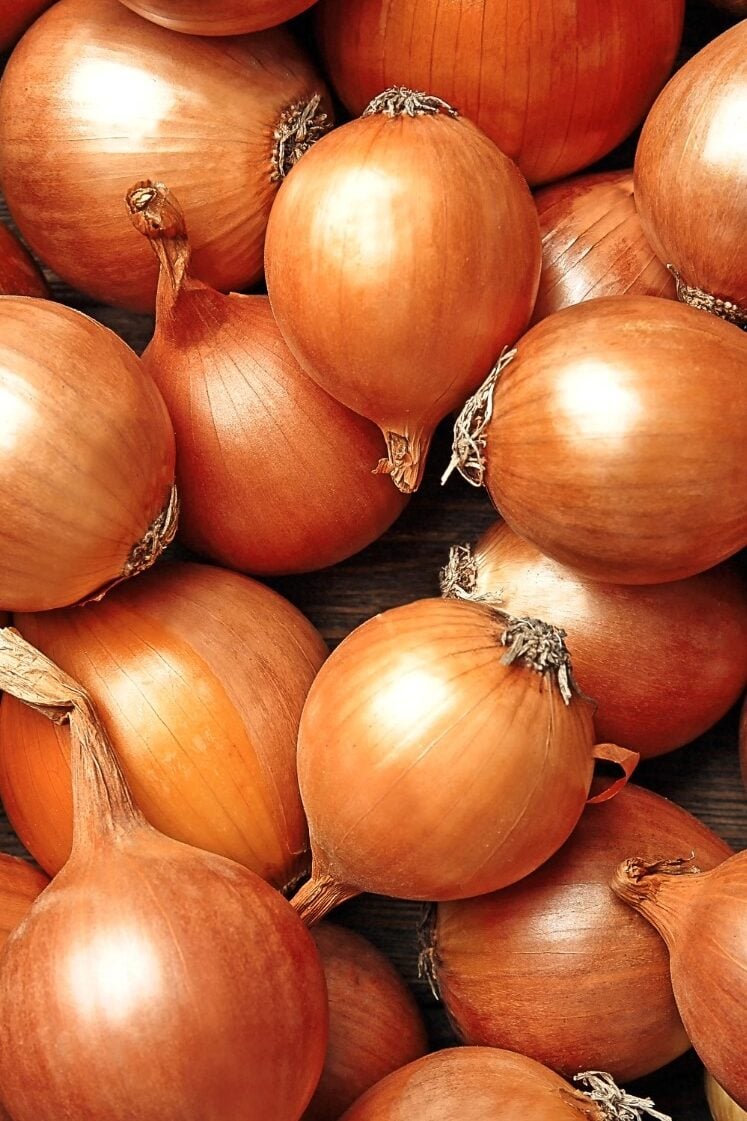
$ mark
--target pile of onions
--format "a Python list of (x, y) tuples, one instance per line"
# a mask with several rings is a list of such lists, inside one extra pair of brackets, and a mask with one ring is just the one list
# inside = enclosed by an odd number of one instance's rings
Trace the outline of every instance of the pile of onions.
[(744, 1044), (745, 1012), (747, 1005), (747, 849), (709, 871), (701, 871), (698, 857), (651, 861), (639, 856), (627, 860), (617, 871), (612, 885), (617, 894), (650, 921), (668, 945), (673, 992), (684, 1027), (701, 1060), (726, 1093), (742, 1108), (747, 1110), (747, 1051)]
[(152, 243), (161, 263), (155, 334), (142, 359), (163, 394), (176, 430), (181, 539), (191, 548), (231, 568), (265, 574), (307, 571), (336, 563), (378, 538), (401, 512), (406, 498), (384, 478), (373, 474), (381, 445), (377, 427), (335, 401), (302, 372), (281, 337), (266, 296), (223, 295), (189, 275), (190, 248), (180, 206), (163, 185), (148, 182), (131, 189), (126, 199), (134, 224)]
[(189, 217), (197, 273), (206, 282), (225, 290), (244, 287), (261, 276), (265, 226), (280, 180), (299, 155), (328, 125), (329, 110), (322, 82), (288, 30), (278, 29), (241, 39), (208, 39), (180, 35), (139, 18), (116, 0), (59, 0), (24, 39), (7, 66), (0, 91), (0, 180), (13, 217), (33, 250), (67, 282), (101, 301), (138, 310), (152, 309), (158, 276), (152, 253), (131, 228), (122, 200), (131, 183), (148, 175), (173, 186)]
[(541, 190), (535, 195), (543, 246), (543, 263), (538, 296), (533, 318), (536, 322), (565, 307), (596, 297), (614, 295), (649, 295), (675, 298), (675, 280), (656, 256), (643, 233), (634, 202), (632, 171), (613, 171), (574, 178)]
[(324, 968), (329, 1000), (329, 1038), (324, 1069), (315, 1093), (302, 1121), (336, 1121), (357, 1098), (387, 1075), (424, 1055), (429, 1048), (422, 1019), (411, 993), (384, 955), (358, 934), (326, 922), (314, 929), (313, 935)]
[(122, 0), (132, 11), (162, 26), (184, 33), (207, 36), (237, 35), (269, 28), (285, 22), (311, 6), (314, 0), (210, 0), (206, 5), (205, 0)]
[(49, 884), (48, 877), (24, 860), (2, 853), (0, 857), (0, 947), (4, 944), (7, 938), (26, 915), (34, 900)]
[(376, 422), (385, 436), (388, 458), (379, 465), (402, 491), (414, 491), (420, 482), (434, 426), (482, 381), (505, 345), (513, 342), (527, 325), (535, 300), (542, 259), (536, 212), (527, 185), (515, 166), (476, 128), (439, 99), (398, 88), (378, 96), (361, 117), (326, 136), (287, 179), (273, 208), (267, 233), (266, 268), (269, 295), (280, 330), (303, 369), (326, 391), (350, 408)]
[(46, 298), (49, 294), (48, 287), (41, 272), (31, 256), (16, 237), (4, 224), (0, 223), (0, 295), (13, 295)]
[(203, 1117), (260, 1117), (265, 1121), (297, 1121), (310, 1098), (322, 1068), (326, 1044), (327, 1014), (324, 977), (314, 943), (281, 895), (250, 871), (226, 859), (171, 840), (149, 826), (135, 806), (105, 732), (85, 691), (12, 631), (0, 634), (0, 686), (51, 718), (70, 720), (76, 833), (69, 861), (6, 943), (0, 975), (0, 1082), (4, 1104), (15, 1121), (55, 1121), (62, 1116), (113, 1121), (170, 1121), (195, 1116), (196, 1103)]
[(41, 13), (50, 6), (53, 0), (8, 0), (0, 6), (0, 51), (6, 51), (14, 45), (24, 32)]
[(0, 446), (0, 523), (4, 542), (0, 551), (0, 610), (39, 611), (74, 603), (148, 567), (173, 537), (176, 528), (175, 453), (173, 429), (160, 393), (133, 352), (111, 331), (76, 311), (44, 300), (8, 297), (0, 298), (0, 410), (4, 434)]
[(680, 295), (685, 301), (747, 326), (747, 258), (743, 250), (747, 239), (747, 193), (743, 187), (747, 157), (747, 130), (744, 126), (744, 108), (747, 97), (747, 19), (712, 41), (679, 70), (662, 92), (647, 119), (639, 143), (635, 163), (635, 196), (644, 232), (662, 261), (675, 267), (680, 277)]
[(608, 582), (646, 584), (676, 580), (704, 571), (747, 546), (747, 460), (743, 442), (747, 423), (747, 336), (730, 324), (669, 300), (643, 297), (608, 297), (566, 308), (536, 325), (523, 339), (497, 381), (492, 375), (466, 407), (455, 428), (454, 463), (475, 486), (484, 482), (495, 504), (511, 527), (547, 555), (594, 578)]
[(736, 564), (725, 564), (685, 580), (646, 586), (606, 584), (583, 576), (544, 556), (534, 545), (515, 534), (504, 522), (497, 522), (484, 533), (473, 549), (463, 545), (452, 550), (450, 561), (442, 576), (445, 594), (488, 595), (513, 615), (549, 618), (567, 632), (567, 644), (580, 688), (595, 700), (594, 725), (597, 739), (622, 743), (649, 758), (688, 743), (714, 725), (739, 698), (747, 685), (747, 582)]
[(504, 1047), (530, 1056), (567, 1075), (588, 1068), (609, 1071), (616, 1080), (636, 1080), (673, 1060), (690, 1046), (673, 999), (666, 948), (651, 927), (616, 898), (608, 886), (612, 871), (628, 852), (696, 851), (699, 865), (709, 869), (732, 855), (728, 846), (687, 812), (655, 794), (630, 785), (612, 801), (587, 808), (571, 838), (551, 860), (524, 880), (499, 892), (476, 899), (439, 904), (426, 932), (424, 958), (459, 1036), (468, 1043)]
[(342, 900), (366, 891), (407, 899), (440, 900), (475, 896), (513, 883), (545, 862), (568, 837), (580, 817), (591, 784), (594, 758), (611, 758), (629, 771), (637, 756), (606, 745), (592, 746), (592, 705), (574, 693), (570, 663), (558, 630), (537, 620), (516, 620), (484, 605), (452, 600), (423, 600), (382, 613), (357, 628), (331, 655), (314, 682), (302, 714), (298, 747), (299, 779), (311, 835), (312, 877), (292, 901), (311, 925)]
[(533, 183), (551, 182), (594, 162), (621, 142), (641, 120), (670, 72), (682, 33), (685, 0), (586, 0), (583, 5), (560, 0), (426, 0), (323, 0), (318, 9), (319, 42), (328, 73), (345, 104), (356, 114), (381, 88), (400, 83), (444, 97), (487, 133)]
[[(319, 635), (305, 617), (279, 595), (250, 579), (212, 567), (177, 563), (163, 565), (97, 604), (66, 611), (16, 617), (16, 624), (25, 637), (84, 685), (94, 699), (140, 808), (153, 825), (174, 838), (236, 860), (281, 889), (293, 882), (307, 867), (307, 832), (297, 784), (295, 753), (298, 725), (306, 693), (327, 652)], [(0, 790), (9, 818), (26, 846), (49, 872), (56, 872), (68, 856), (72, 832), (69, 754), (65, 733), (13, 699), (5, 696), (0, 704)]]
[(706, 1073), (705, 1085), (707, 1098), (713, 1121), (747, 1121), (747, 1110), (743, 1110), (730, 1098), (710, 1074)]

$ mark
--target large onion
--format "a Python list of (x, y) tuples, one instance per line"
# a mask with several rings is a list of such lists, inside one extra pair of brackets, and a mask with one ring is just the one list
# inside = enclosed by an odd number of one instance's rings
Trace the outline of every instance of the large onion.
[(242, 288), (261, 275), (264, 234), (269, 211), (283, 173), (327, 124), (323, 84), (296, 42), (283, 28), (240, 39), (210, 39), (182, 36), (139, 18), (116, 0), (60, 0), (30, 31), (10, 60), (0, 88), (0, 178), (11, 212), (32, 249), (65, 280), (100, 300), (142, 311), (153, 307), (158, 272), (151, 251), (131, 228), (122, 200), (131, 183), (146, 176), (162, 179), (174, 188), (189, 217), (197, 271), (203, 280), (220, 289)]
[(0, 857), (0, 946), (2, 946), (10, 933), (14, 930), (25, 916), (34, 900), (49, 883), (49, 879), (25, 860), (2, 853)]
[[(211, 567), (167, 563), (98, 603), (67, 611), (15, 617), (24, 635), (84, 684), (96, 701), (139, 804), (150, 821), (167, 834), (238, 861), (282, 888), (306, 868), (308, 843), (296, 776), (295, 752), (298, 724), (305, 695), (325, 655), (324, 643), (309, 622), (280, 596), (250, 579)], [(7, 696), (0, 702), (0, 791), (9, 816), (25, 845), (48, 871), (57, 872), (69, 853), (72, 827), (69, 755), (65, 732)]]
[(30, 25), (44, 10), (50, 6), (53, 0), (5, 0), (0, 7), (0, 50), (4, 51), (12, 47)]
[(129, 0), (122, 0), (132, 11), (162, 26), (185, 33), (208, 36), (235, 35), (265, 29), (285, 22), (310, 6), (315, 0), (130, 0)]
[(49, 293), (45, 280), (34, 260), (20, 242), (4, 224), (0, 223), (0, 294), (26, 296), (45, 298)]
[(174, 432), (160, 393), (132, 351), (109, 330), (76, 311), (43, 300), (4, 297), (0, 299), (0, 523), (0, 608), (23, 611), (45, 610), (73, 603), (151, 565), (174, 534), (177, 510), (174, 484)]
[(319, 41), (328, 72), (347, 107), (358, 113), (379, 90), (396, 83), (427, 90), (446, 99), (484, 130), (505, 153), (514, 159), (532, 184), (555, 180), (593, 163), (627, 136), (643, 117), (669, 73), (681, 36), (684, 0), (510, 0), (324, 0), (319, 6)]

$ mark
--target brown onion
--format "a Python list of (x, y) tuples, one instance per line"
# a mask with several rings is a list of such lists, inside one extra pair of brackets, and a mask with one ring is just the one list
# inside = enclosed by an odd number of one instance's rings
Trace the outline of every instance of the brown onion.
[(528, 322), (537, 292), (541, 255), (536, 213), (526, 183), (513, 164), (477, 129), (436, 98), (406, 90), (389, 90), (375, 99), (361, 118), (325, 137), (285, 183), (272, 210), (266, 245), (267, 285), (274, 313), (288, 345), (305, 371), (327, 392), (383, 429), (389, 457), (379, 465), (404, 492), (418, 489), (433, 428), (483, 379), (503, 346), (514, 341)]
[(0, 411), (4, 433), (0, 448), (0, 523), (4, 540), (0, 552), (0, 609), (37, 612), (74, 603), (150, 566), (173, 537), (178, 511), (174, 486), (174, 432), (160, 393), (133, 352), (112, 332), (81, 313), (47, 301), (9, 296), (0, 298)]
[(53, 0), (6, 0), (0, 7), (0, 50), (5, 51), (12, 47), (31, 24), (44, 10), (50, 6)]
[(659, 97), (645, 123), (635, 159), (635, 195), (644, 232), (663, 263), (674, 266), (680, 278), (679, 295), (686, 302), (747, 326), (747, 195), (744, 170), (747, 165), (747, 128), (744, 123), (747, 98), (747, 21), (742, 21), (708, 44), (676, 73)]
[(583, 576), (544, 556), (535, 546), (516, 535), (504, 522), (495, 522), (473, 547), (455, 547), (441, 576), (445, 594), (489, 595), (513, 615), (550, 618), (567, 632), (567, 644), (581, 690), (595, 699), (594, 725), (597, 739), (626, 744), (646, 758), (686, 744), (714, 725), (738, 699), (747, 685), (747, 582), (736, 564), (726, 564), (685, 580), (646, 586), (606, 584)]
[[(236, 860), (281, 889), (298, 878), (307, 867), (307, 832), (298, 789), (295, 754), (298, 725), (305, 697), (327, 651), (320, 636), (307, 620), (281, 596), (250, 579), (205, 565), (167, 563), (98, 603), (66, 611), (15, 617), (21, 633), (85, 686), (96, 703), (138, 804), (153, 825), (174, 838)], [(9, 696), (0, 703), (0, 792), (9, 817), (27, 848), (48, 871), (56, 873), (68, 856), (73, 829), (68, 747), (64, 732)]]
[(383, 87), (398, 84), (425, 89), (448, 100), (489, 135), (534, 184), (556, 180), (594, 162), (621, 142), (642, 119), (670, 71), (680, 39), (684, 12), (684, 0), (523, 0), (363, 0), (324, 0), (319, 6), (319, 42), (329, 75), (348, 108), (357, 113)]
[(265, 574), (307, 571), (336, 563), (377, 539), (403, 509), (406, 499), (384, 479), (371, 473), (378, 460), (381, 436), (375, 426), (332, 399), (302, 372), (281, 337), (266, 296), (223, 295), (189, 275), (190, 248), (180, 206), (163, 185), (146, 182), (128, 192), (128, 206), (136, 227), (153, 241), (161, 266), (155, 334), (142, 359), (163, 394), (177, 432), (177, 476), (181, 506), (180, 537), (189, 547), (235, 569)]
[(608, 1070), (617, 1081), (637, 1079), (670, 1062), (690, 1047), (672, 996), (667, 949), (648, 924), (624, 906), (609, 889), (610, 874), (627, 852), (695, 851), (702, 867), (711, 868), (731, 855), (730, 847), (684, 810), (653, 793), (629, 784), (614, 800), (587, 808), (571, 838), (549, 862), (517, 884), (481, 898), (439, 904), (425, 934), (424, 965), (429, 968), (459, 1036), (467, 1043), (507, 1048), (527, 1055), (566, 1075), (588, 1068)]
[(260, 277), (265, 226), (280, 180), (302, 151), (329, 125), (325, 87), (299, 46), (284, 28), (241, 39), (187, 38), (139, 18), (116, 0), (59, 0), (24, 39), (7, 66), (0, 90), (0, 178), (12, 215), (32, 249), (66, 281), (97, 299), (137, 310), (152, 309), (158, 273), (151, 252), (130, 226), (122, 201), (131, 183), (146, 176), (163, 180), (173, 187), (188, 213), (198, 275), (207, 283), (224, 290), (244, 287)]
[(675, 298), (675, 280), (658, 259), (644, 236), (633, 197), (633, 174), (627, 170), (580, 176), (541, 190), (535, 195), (543, 247), (543, 263), (538, 296), (532, 321), (537, 322), (559, 309), (597, 297), (613, 295), (650, 295)]
[(20, 242), (4, 224), (0, 223), (0, 295), (13, 295), (46, 298), (49, 294), (47, 284), (41, 272), (33, 259)]
[(429, 1048), (422, 1019), (411, 993), (384, 955), (358, 934), (328, 922), (315, 928), (313, 935), (324, 968), (330, 1008), (329, 1039), (324, 1070), (313, 1098), (302, 1121), (338, 1121), (344, 1111), (368, 1089), (387, 1075), (425, 1054)]
[(108, 738), (85, 691), (9, 629), (0, 633), (0, 686), (55, 720), (69, 719), (72, 739), (75, 836), (70, 860), (5, 944), (0, 975), (0, 1082), (4, 1104), (15, 1121), (58, 1121), (64, 1115), (85, 1121), (192, 1121), (196, 1118), (260, 1118), (264, 1121), (297, 1121), (311, 1096), (323, 1063), (328, 1028), (324, 978), (314, 944), (281, 895), (241, 865), (165, 837), (148, 825), (134, 804)]
[(265, 29), (285, 22), (311, 6), (314, 0), (208, 0), (207, 5), (205, 0), (121, 0), (128, 8), (140, 15), (162, 26), (184, 33), (207, 36), (236, 35)]
[(650, 921), (667, 943), (675, 999), (687, 1033), (702, 1062), (731, 1098), (742, 1108), (747, 1110), (747, 1052), (744, 1033), (747, 1004), (747, 849), (709, 871), (700, 871), (696, 857), (651, 861), (640, 855), (628, 860), (618, 868), (612, 885), (617, 894)]
[(456, 425), (453, 462), (474, 485), (485, 483), (491, 498), (511, 528), (549, 556), (593, 578), (612, 583), (651, 584), (684, 578), (710, 568), (747, 545), (747, 458), (743, 441), (747, 425), (747, 336), (728, 323), (668, 300), (642, 296), (603, 298), (564, 309), (536, 325), (504, 359), (465, 408)]
[(24, 860), (2, 853), (0, 857), (0, 947), (4, 944), (7, 938), (26, 915), (31, 905), (36, 898), (48, 885), (50, 881), (46, 875)]
[(743, 1110), (733, 1102), (710, 1074), (706, 1072), (705, 1084), (708, 1103), (713, 1121), (747, 1121), (747, 1111)]

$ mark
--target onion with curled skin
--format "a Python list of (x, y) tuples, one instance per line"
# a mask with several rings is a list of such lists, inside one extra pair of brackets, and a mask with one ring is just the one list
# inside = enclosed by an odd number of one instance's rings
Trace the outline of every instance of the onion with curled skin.
[(0, 222), (0, 295), (12, 295), (45, 298), (50, 294), (45, 280), (36, 263), (21, 243), (5, 225)]
[(121, 0), (125, 5), (139, 15), (169, 29), (194, 35), (213, 36), (237, 35), (269, 28), (284, 23), (312, 5), (315, 0), (208, 0), (207, 5), (205, 0)]
[(0, 947), (27, 914), (34, 900), (49, 884), (49, 878), (42, 872), (34, 867), (25, 860), (2, 853), (0, 857)]
[(52, 4), (53, 0), (6, 0), (0, 7), (0, 51), (6, 51), (14, 45), (36, 18)]
[(705, 1083), (707, 1100), (713, 1121), (747, 1121), (747, 1111), (740, 1108), (725, 1092), (710, 1074), (706, 1071)]
[(243, 288), (260, 278), (266, 220), (282, 177), (309, 144), (329, 126), (330, 109), (323, 83), (299, 45), (286, 29), (275, 29), (246, 37), (224, 39), (184, 36), (142, 19), (116, 0), (59, 0), (25, 37), (6, 67), (0, 91), (0, 180), (12, 215), (33, 251), (70, 284), (101, 301), (140, 311), (152, 310), (158, 274), (152, 252), (131, 228), (122, 200), (132, 183), (147, 176), (164, 181), (174, 188), (189, 218), (196, 272), (206, 283), (223, 290)]

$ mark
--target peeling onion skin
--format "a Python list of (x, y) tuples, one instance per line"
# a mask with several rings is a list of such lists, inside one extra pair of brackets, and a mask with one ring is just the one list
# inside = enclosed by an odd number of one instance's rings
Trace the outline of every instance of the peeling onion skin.
[(274, 27), (291, 19), (311, 6), (314, 0), (207, 0), (207, 12), (205, 0), (122, 0), (125, 5), (139, 15), (169, 29), (188, 34), (210, 36), (238, 35)]
[(49, 878), (25, 860), (2, 853), (0, 857), (0, 946), (4, 945), (7, 938), (27, 914), (34, 900), (49, 884)]
[(616, 898), (609, 888), (610, 871), (631, 851), (653, 854), (676, 849), (695, 850), (700, 866), (712, 868), (733, 854), (729, 846), (688, 813), (669, 801), (639, 787), (628, 785), (613, 801), (587, 807), (571, 838), (549, 862), (515, 885), (478, 899), (439, 904), (432, 938), (436, 984), (458, 1034), (467, 1044), (502, 1047), (528, 1055), (567, 1076), (589, 1069), (607, 1070), (618, 1083), (637, 1079), (674, 1060), (690, 1047), (673, 999), (666, 948), (651, 927)]
[(45, 279), (35, 261), (7, 226), (0, 222), (0, 294), (46, 298), (50, 295)]
[(79, 312), (49, 301), (8, 296), (0, 298), (0, 395), (4, 438), (0, 450), (0, 523), (4, 540), (0, 552), (0, 607), (9, 611), (41, 611), (62, 607), (93, 595), (123, 576), (135, 548), (164, 509), (174, 482), (175, 452), (173, 428), (162, 397), (135, 354), (114, 333)]
[(50, 6), (53, 0), (5, 0), (0, 7), (0, 51), (5, 51), (14, 46), (26, 30), (40, 14)]

